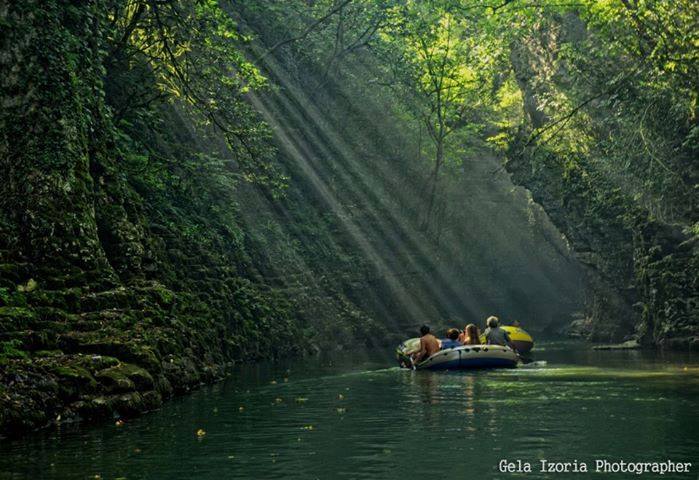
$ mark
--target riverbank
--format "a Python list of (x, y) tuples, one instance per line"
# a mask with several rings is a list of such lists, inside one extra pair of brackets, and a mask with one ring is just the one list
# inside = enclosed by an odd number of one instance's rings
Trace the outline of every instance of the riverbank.
[[(72, 422), (97, 422), (132, 417), (158, 408), (169, 398), (223, 379), (233, 363), (301, 356), (327, 348), (340, 348), (354, 342), (363, 345), (371, 332), (383, 332), (363, 315), (343, 319), (345, 326), (331, 342), (323, 343), (317, 332), (302, 332), (291, 316), (268, 310), (253, 310), (247, 314), (256, 316), (256, 328), (237, 333), (219, 319), (220, 310), (208, 307), (186, 292), (175, 292), (156, 282), (129, 287), (119, 287), (95, 293), (78, 288), (57, 290), (43, 289), (35, 282), (30, 290), (2, 289), (4, 305), (0, 305), (0, 436), (16, 436), (51, 425)], [(279, 330), (271, 337), (265, 334), (273, 321)], [(265, 301), (253, 298), (246, 301), (259, 306), (265, 305)], [(353, 336), (344, 334), (345, 328), (358, 332)], [(240, 298), (251, 293), (231, 292)]]

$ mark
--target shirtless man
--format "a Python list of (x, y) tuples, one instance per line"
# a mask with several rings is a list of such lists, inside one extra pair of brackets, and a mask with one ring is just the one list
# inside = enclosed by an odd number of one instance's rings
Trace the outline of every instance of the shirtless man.
[(420, 330), (421, 335), (420, 342), (420, 349), (413, 358), (414, 365), (440, 350), (440, 342), (435, 336), (431, 334), (429, 326), (423, 325)]

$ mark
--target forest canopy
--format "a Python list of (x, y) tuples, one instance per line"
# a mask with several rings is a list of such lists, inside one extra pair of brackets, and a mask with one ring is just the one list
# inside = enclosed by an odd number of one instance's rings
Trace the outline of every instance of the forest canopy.
[[(296, 48), (322, 69), (320, 77), (341, 76), (349, 58), (378, 58), (369, 78), (364, 78), (366, 88), (382, 88), (404, 100), (405, 115), (414, 118), (430, 141), (423, 143), (427, 198), (424, 221), (431, 219), (445, 164), (459, 165), (458, 155), (447, 153), (484, 141), (502, 147), (513, 143), (525, 118), (530, 122), (523, 144), (530, 150), (556, 152), (568, 170), (583, 162), (571, 156), (584, 156), (604, 182), (617, 176), (628, 190), (630, 204), (641, 206), (662, 220), (695, 222), (697, 130), (697, 5), (690, 1), (470, 1), (436, 0), (427, 2), (370, 0), (229, 4), (212, 1), (186, 2), (116, 1), (108, 10), (108, 68), (120, 73), (108, 76), (107, 91), (117, 121), (135, 122), (131, 115), (145, 115), (155, 102), (183, 99), (203, 123), (224, 133), (243, 177), (251, 181), (284, 183), (275, 173), (269, 150), (269, 131), (243, 97), (250, 91), (273, 88), (254, 61), (283, 49)], [(283, 21), (287, 29), (253, 53), (254, 33), (246, 28), (241, 12), (260, 12)], [(141, 81), (146, 76), (154, 76), (156, 91)], [(357, 81), (349, 74), (342, 81)]]

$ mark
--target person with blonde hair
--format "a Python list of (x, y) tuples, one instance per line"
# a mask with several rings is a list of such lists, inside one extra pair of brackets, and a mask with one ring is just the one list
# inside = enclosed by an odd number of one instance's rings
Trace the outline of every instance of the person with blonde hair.
[(480, 333), (478, 327), (474, 324), (467, 324), (464, 329), (459, 336), (459, 342), (464, 345), (477, 345), (481, 343), (480, 338)]

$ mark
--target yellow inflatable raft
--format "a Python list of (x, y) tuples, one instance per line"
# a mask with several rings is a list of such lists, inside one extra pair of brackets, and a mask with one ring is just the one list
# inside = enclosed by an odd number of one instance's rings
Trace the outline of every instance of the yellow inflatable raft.
[[(502, 326), (503, 329), (508, 332), (510, 339), (519, 353), (526, 353), (532, 350), (534, 344), (533, 337), (524, 330), (518, 327), (512, 326)], [(481, 335), (480, 339), (482, 343), (486, 343), (485, 335)]]

